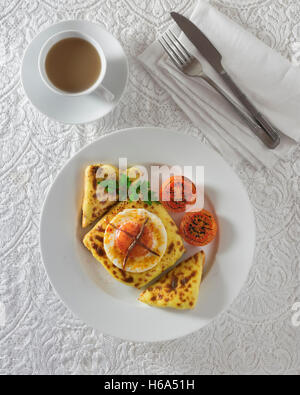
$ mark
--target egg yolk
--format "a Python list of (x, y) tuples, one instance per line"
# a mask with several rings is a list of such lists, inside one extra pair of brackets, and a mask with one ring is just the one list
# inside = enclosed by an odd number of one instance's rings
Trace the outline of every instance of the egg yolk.
[[(134, 239), (123, 231), (130, 233), (134, 237), (138, 235), (141, 229), (142, 225), (132, 222), (127, 222), (120, 226), (117, 232), (116, 237), (116, 245), (122, 253), (126, 254), (128, 250)], [(149, 248), (151, 248), (153, 243), (153, 235), (150, 227), (146, 225), (144, 228), (142, 235), (139, 240)], [(148, 250), (137, 243), (128, 256), (133, 257), (142, 257), (148, 254)]]

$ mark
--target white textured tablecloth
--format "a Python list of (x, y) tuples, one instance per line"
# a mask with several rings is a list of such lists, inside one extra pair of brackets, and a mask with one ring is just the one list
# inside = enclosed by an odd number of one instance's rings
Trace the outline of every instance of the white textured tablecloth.
[[(197, 333), (178, 340), (157, 344), (136, 344), (105, 336), (89, 328), (71, 314), (54, 293), (48, 281), (39, 252), (39, 220), (42, 204), (52, 181), (66, 161), (78, 150), (102, 135), (121, 128), (140, 125), (163, 126), (180, 130), (184, 133), (196, 135), (204, 141), (200, 129), (196, 129), (165, 93), (155, 83), (135, 58), (171, 24), (168, 13), (171, 9), (183, 13), (195, 4), (194, 0), (35, 0), (1, 0), (0, 5), (0, 240), (0, 311), (5, 305), (6, 323), (0, 322), (0, 374), (115, 374), (238, 374), (242, 373), (283, 374), (300, 374), (300, 328), (292, 325), (293, 305), (300, 297), (300, 145), (286, 161), (282, 161), (271, 171), (255, 171), (250, 165), (244, 164), (237, 170), (247, 189), (255, 211), (258, 233), (256, 253), (251, 273), (241, 293), (230, 309), (208, 326)], [(119, 39), (127, 52), (130, 63), (130, 80), (127, 92), (114, 112), (98, 122), (84, 126), (66, 126), (50, 120), (36, 111), (26, 98), (19, 79), (20, 64), (25, 48), (36, 34), (50, 25), (65, 19), (85, 19), (101, 23)], [(300, 38), (300, 2), (293, 0), (212, 0), (212, 4), (291, 60), (299, 58), (300, 45), (294, 45)]]

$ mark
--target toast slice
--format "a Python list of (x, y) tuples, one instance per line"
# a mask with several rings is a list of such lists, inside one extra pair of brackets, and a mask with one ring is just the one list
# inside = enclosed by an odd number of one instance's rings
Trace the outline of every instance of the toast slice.
[[(177, 227), (175, 223), (165, 208), (160, 204), (153, 202), (150, 206), (144, 202), (140, 201), (135, 202), (125, 201), (117, 204), (108, 211), (100, 220), (91, 231), (86, 234), (83, 240), (84, 245), (103, 266), (112, 277), (126, 285), (141, 288), (165, 270), (175, 264), (185, 252), (184, 244)], [(160, 218), (164, 225), (167, 233), (167, 248), (159, 263), (153, 268), (145, 272), (139, 273), (133, 273), (121, 270), (110, 261), (105, 252), (103, 239), (106, 227), (116, 215), (126, 209), (136, 209), (143, 208), (156, 215)]]
[[(113, 206), (118, 202), (118, 195), (116, 195), (113, 200), (106, 199), (106, 195), (100, 187), (98, 187), (99, 183), (103, 181), (112, 180), (119, 181), (119, 170), (115, 166), (107, 164), (94, 164), (89, 166), (85, 169), (84, 186), (84, 194), (82, 208), (82, 227), (85, 228), (101, 217)], [(134, 166), (127, 169), (127, 176), (130, 181), (133, 182), (137, 181), (142, 175), (141, 171), (138, 166)]]
[(85, 170), (84, 187), (84, 194), (82, 208), (82, 227), (84, 228), (88, 226), (107, 212), (109, 208), (116, 204), (116, 201), (106, 200), (101, 200), (99, 196), (99, 189), (97, 194), (98, 183), (105, 180), (112, 179), (118, 180), (118, 170), (115, 166), (104, 164), (96, 164), (88, 166)]
[(141, 293), (139, 300), (151, 306), (162, 307), (166, 307), (178, 309), (193, 309), (197, 302), (199, 292), (199, 288), (202, 277), (203, 268), (205, 260), (205, 255), (203, 251), (200, 251), (192, 257), (182, 262), (153, 285)]

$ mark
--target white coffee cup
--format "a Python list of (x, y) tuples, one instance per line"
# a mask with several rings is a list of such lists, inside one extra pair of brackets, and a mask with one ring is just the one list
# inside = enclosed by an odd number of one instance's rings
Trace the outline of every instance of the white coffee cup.
[[(94, 93), (104, 96), (107, 100), (112, 101), (114, 100), (114, 96), (108, 89), (104, 87), (103, 82), (106, 72), (107, 67), (107, 63), (105, 55), (98, 42), (88, 35), (75, 30), (69, 30), (67, 31), (63, 31), (55, 34), (48, 39), (41, 49), (38, 60), (38, 65), (40, 74), (43, 81), (47, 86), (50, 89), (56, 93), (67, 96), (77, 96), (88, 95)], [(82, 91), (73, 93), (64, 91), (58, 88), (52, 83), (48, 77), (45, 66), (46, 60), (47, 55), (52, 47), (58, 42), (64, 39), (71, 38), (75, 38), (73, 37), (83, 39), (89, 42), (97, 51), (99, 55), (101, 62), (101, 68), (100, 73), (97, 79), (93, 85), (87, 89)]]

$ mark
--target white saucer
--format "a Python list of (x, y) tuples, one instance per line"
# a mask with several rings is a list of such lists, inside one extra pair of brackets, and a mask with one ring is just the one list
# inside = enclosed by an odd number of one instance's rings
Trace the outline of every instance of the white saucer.
[[(100, 118), (112, 111), (119, 101), (126, 87), (128, 76), (128, 65), (126, 56), (118, 40), (103, 28), (99, 25), (86, 21), (65, 21), (57, 24), (53, 25), (39, 34), (31, 43), (26, 50), (23, 60), (21, 72), (21, 78), (24, 89), (29, 99), (36, 108), (43, 113), (51, 118), (65, 123), (76, 124), (91, 122)], [(85, 95), (76, 97), (69, 97), (58, 94), (50, 90), (41, 79), (38, 68), (38, 57), (41, 48), (50, 36), (61, 31), (77, 29), (98, 41), (104, 52), (107, 59), (107, 72), (104, 80), (104, 84), (115, 96), (114, 102), (107, 102), (96, 94)]]

